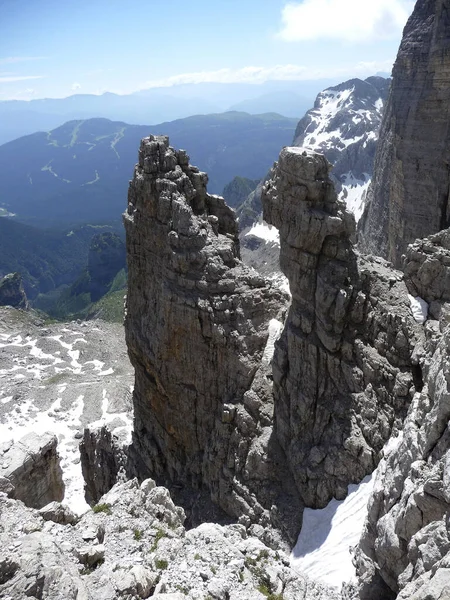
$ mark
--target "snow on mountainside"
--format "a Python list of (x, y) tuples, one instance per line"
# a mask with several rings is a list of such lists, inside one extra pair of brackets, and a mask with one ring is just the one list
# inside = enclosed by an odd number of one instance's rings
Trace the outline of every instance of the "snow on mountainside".
[(353, 79), (322, 91), (317, 97), (313, 109), (309, 110), (297, 126), (294, 138), (294, 145), (307, 148), (324, 154), (334, 167), (332, 173), (338, 185), (341, 197), (358, 220), (363, 210), (365, 192), (371, 179), (375, 152), (384, 104), (389, 90), (390, 80), (380, 77), (370, 77), (365, 80)]

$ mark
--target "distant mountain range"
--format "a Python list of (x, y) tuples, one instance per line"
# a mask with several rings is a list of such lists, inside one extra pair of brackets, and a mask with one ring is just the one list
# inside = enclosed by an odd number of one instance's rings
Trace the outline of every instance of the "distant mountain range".
[(76, 223), (105, 223), (119, 219), (126, 206), (128, 182), (132, 175), (141, 138), (153, 133), (169, 135), (172, 146), (188, 149), (192, 163), (209, 174), (209, 192), (221, 194), (225, 185), (238, 175), (250, 179), (260, 179), (276, 158), (280, 148), (290, 142), (298, 120), (274, 114), (254, 116), (239, 111), (220, 114), (190, 117), (154, 126), (139, 126), (102, 119), (69, 122), (49, 132), (29, 135), (0, 146), (0, 210), (4, 213), (14, 213), (17, 220), (42, 226), (65, 225)]
[(0, 145), (24, 135), (56, 128), (68, 121), (101, 117), (138, 125), (159, 123), (201, 114), (208, 114), (234, 110), (257, 114), (275, 112), (284, 116), (300, 118), (311, 105), (317, 93), (327, 85), (334, 83), (329, 80), (315, 80), (313, 81), (270, 81), (259, 84), (237, 83), (207, 83), (178, 85), (170, 87), (154, 88), (127, 95), (105, 93), (101, 95), (77, 94), (61, 99), (41, 99), (26, 101), (13, 100), (0, 102)]
[[(363, 211), (366, 191), (371, 180), (375, 153), (384, 105), (389, 91), (390, 79), (376, 76), (365, 80), (353, 79), (326, 89), (319, 93), (313, 106), (299, 122), (294, 135), (293, 145), (306, 148), (325, 155), (333, 167), (331, 174), (340, 197), (358, 221)], [(280, 278), (278, 262), (279, 248), (272, 230), (262, 223), (262, 207), (261, 203), (262, 181), (237, 208), (241, 233), (241, 243), (242, 257), (247, 264), (266, 274), (273, 271), (276, 278)], [(265, 178), (271, 177), (269, 172)]]

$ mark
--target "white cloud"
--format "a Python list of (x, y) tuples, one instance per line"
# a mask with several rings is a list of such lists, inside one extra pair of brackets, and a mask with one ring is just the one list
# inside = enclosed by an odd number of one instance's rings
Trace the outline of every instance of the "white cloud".
[(280, 65), (273, 67), (262, 67), (250, 66), (237, 69), (226, 68), (214, 71), (204, 71), (180, 74), (163, 79), (147, 81), (144, 85), (147, 88), (160, 87), (169, 87), (174, 85), (187, 84), (195, 84), (207, 82), (224, 83), (237, 83), (241, 82), (252, 83), (260, 83), (269, 80), (293, 80), (303, 78), (302, 75), (307, 71), (306, 67), (297, 65)]
[(282, 26), (279, 36), (286, 41), (309, 41), (319, 39), (331, 39), (345, 41), (360, 42), (391, 38), (399, 36), (414, 6), (415, 0), (304, 0), (299, 3), (291, 2), (285, 5), (282, 11)]
[(162, 79), (148, 81), (142, 84), (142, 89), (162, 87), (169, 87), (184, 84), (195, 84), (208, 82), (219, 83), (251, 83), (256, 84), (271, 80), (285, 81), (304, 80), (327, 78), (335, 79), (341, 77), (345, 79), (356, 77), (366, 77), (380, 71), (391, 72), (393, 60), (386, 61), (360, 62), (338, 67), (331, 65), (329, 69), (316, 68), (290, 64), (271, 67), (262, 67), (250, 66), (237, 69), (226, 68), (215, 71), (204, 71), (181, 74)]
[(80, 83), (76, 82), (74, 82), (71, 87), (72, 90), (75, 91), (81, 89), (81, 87), (82, 87)]
[(15, 57), (10, 57), (0, 58), (0, 64), (13, 64), (21, 62), (39, 60), (43, 60), (47, 58), (45, 57), (40, 56), (32, 57), (23, 57), (17, 56)]
[(0, 76), (0, 84), (4, 83), (8, 83), (21, 81), (37, 79), (41, 79), (45, 76), (40, 75), (38, 76)]

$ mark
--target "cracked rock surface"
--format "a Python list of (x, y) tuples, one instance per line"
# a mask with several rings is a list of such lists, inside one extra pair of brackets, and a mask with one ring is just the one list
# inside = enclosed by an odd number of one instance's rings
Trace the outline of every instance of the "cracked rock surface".
[(245, 525), (256, 524), (262, 536), (270, 536), (271, 528), (284, 530), (284, 535), (293, 542), (298, 532), (300, 508), (282, 452), (272, 432), (273, 403), (269, 360), (262, 361), (269, 339), (269, 322), (280, 317), (287, 300), (287, 295), (240, 261), (236, 216), (222, 198), (206, 193), (207, 175), (189, 164), (189, 158), (184, 151), (171, 148), (167, 137), (150, 136), (142, 141), (124, 219), (126, 231), (129, 273), (129, 292), (127, 300), (126, 337), (130, 359), (135, 368), (133, 457), (139, 477), (152, 476), (184, 496), (176, 496), (189, 510), (189, 519), (203, 521), (214, 512), (210, 499), (231, 517), (240, 518)]
[(18, 600), (26, 597), (44, 600), (132, 600), (140, 598), (205, 600), (211, 598), (219, 600), (262, 600), (270, 594), (282, 594), (283, 600), (340, 600), (340, 593), (313, 582), (290, 569), (288, 557), (265, 546), (260, 540), (248, 536), (244, 527), (239, 525), (223, 526), (206, 524), (187, 532), (183, 527), (184, 511), (173, 503), (167, 489), (156, 486), (153, 480), (145, 480), (140, 486), (135, 479), (114, 486), (96, 507), (72, 525), (43, 519), (40, 513), (0, 493), (0, 596), (5, 600)]
[(283, 332), (275, 347), (273, 368), (276, 434), (285, 451), (301, 497), (309, 507), (324, 507), (333, 496), (338, 499), (345, 497), (349, 482), (358, 482), (374, 470), (381, 456), (381, 449), (393, 432), (401, 428), (408, 407), (420, 381), (416, 376), (414, 349), (422, 337), (422, 330), (413, 319), (408, 299), (408, 291), (401, 274), (381, 259), (361, 256), (353, 248), (354, 220), (339, 201), (329, 176), (329, 165), (325, 157), (296, 147), (283, 149), (263, 194), (264, 218), (280, 230), (280, 265), (289, 280), (292, 301)]

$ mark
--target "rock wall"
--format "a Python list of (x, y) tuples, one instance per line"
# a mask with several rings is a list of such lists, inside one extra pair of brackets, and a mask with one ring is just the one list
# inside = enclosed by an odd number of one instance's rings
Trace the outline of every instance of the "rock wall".
[(119, 481), (125, 479), (129, 469), (128, 448), (126, 441), (113, 434), (107, 426), (92, 429), (86, 427), (79, 447), (83, 478), (85, 482), (84, 491), (85, 499), (88, 504), (93, 505)]
[(276, 345), (273, 366), (276, 435), (285, 451), (300, 494), (306, 504), (313, 507), (324, 507), (333, 496), (339, 499), (345, 497), (349, 482), (357, 482), (373, 471), (381, 456), (382, 447), (393, 432), (400, 428), (413, 394), (421, 387), (420, 370), (413, 357), (414, 349), (422, 335), (420, 327), (413, 319), (408, 300), (408, 292), (400, 272), (394, 271), (382, 260), (359, 256), (352, 245), (355, 227), (353, 217), (343, 210), (328, 174), (330, 167), (325, 157), (299, 148), (284, 148), (263, 194), (264, 219), (280, 229), (280, 266), (289, 280), (292, 300), (284, 330)]
[(408, 286), (412, 292), (419, 291), (430, 305), (433, 318), (427, 321), (424, 328), (425, 336), (423, 347), (418, 349), (423, 367), (424, 387), (414, 397), (401, 434), (391, 442), (387, 456), (380, 465), (373, 494), (369, 503), (369, 513), (356, 559), (361, 584), (360, 597), (364, 600), (373, 600), (383, 597), (401, 600), (431, 600), (450, 597), (450, 483), (449, 479), (450, 441), (449, 421), (450, 417), (450, 319), (449, 290), (447, 278), (450, 229), (417, 242), (408, 247), (405, 261)]
[(29, 308), (28, 300), (24, 290), (22, 279), (20, 273), (11, 273), (0, 279), (0, 306), (10, 306), (26, 310)]
[(203, 492), (231, 516), (241, 518), (243, 522), (284, 527), (283, 522), (293, 520), (286, 535), (293, 541), (298, 530), (299, 507), (282, 452), (272, 434), (273, 405), (271, 391), (269, 322), (277, 317), (286, 301), (286, 296), (240, 262), (236, 218), (222, 198), (206, 193), (207, 175), (190, 166), (187, 153), (171, 148), (167, 137), (150, 136), (142, 141), (134, 177), (130, 185), (127, 211), (124, 216), (126, 230), (129, 273), (129, 292), (127, 300), (126, 337), (130, 358), (136, 372), (134, 394), (134, 440), (132, 450), (137, 473), (141, 478), (149, 474), (184, 494), (184, 506), (191, 505), (191, 517)]
[(16, 442), (3, 442), (0, 446), (1, 465), (0, 470), (0, 478), (8, 480), (11, 486), (7, 493), (10, 497), (20, 500), (29, 507), (40, 508), (53, 501), (61, 501), (64, 496), (64, 486), (60, 464), (60, 459), (57, 452), (57, 438), (49, 433), (38, 435), (34, 433), (29, 433)]
[(384, 115), (375, 162), (373, 182), (368, 194), (366, 210), (361, 222), (360, 243), (362, 250), (382, 256), (392, 261), (398, 268), (401, 264), (401, 257), (409, 243), (445, 228), (450, 224), (449, 194), (450, 184), (450, 130), (448, 125), (450, 118), (450, 0), (418, 0), (413, 13), (406, 25), (394, 69), (391, 90)]

